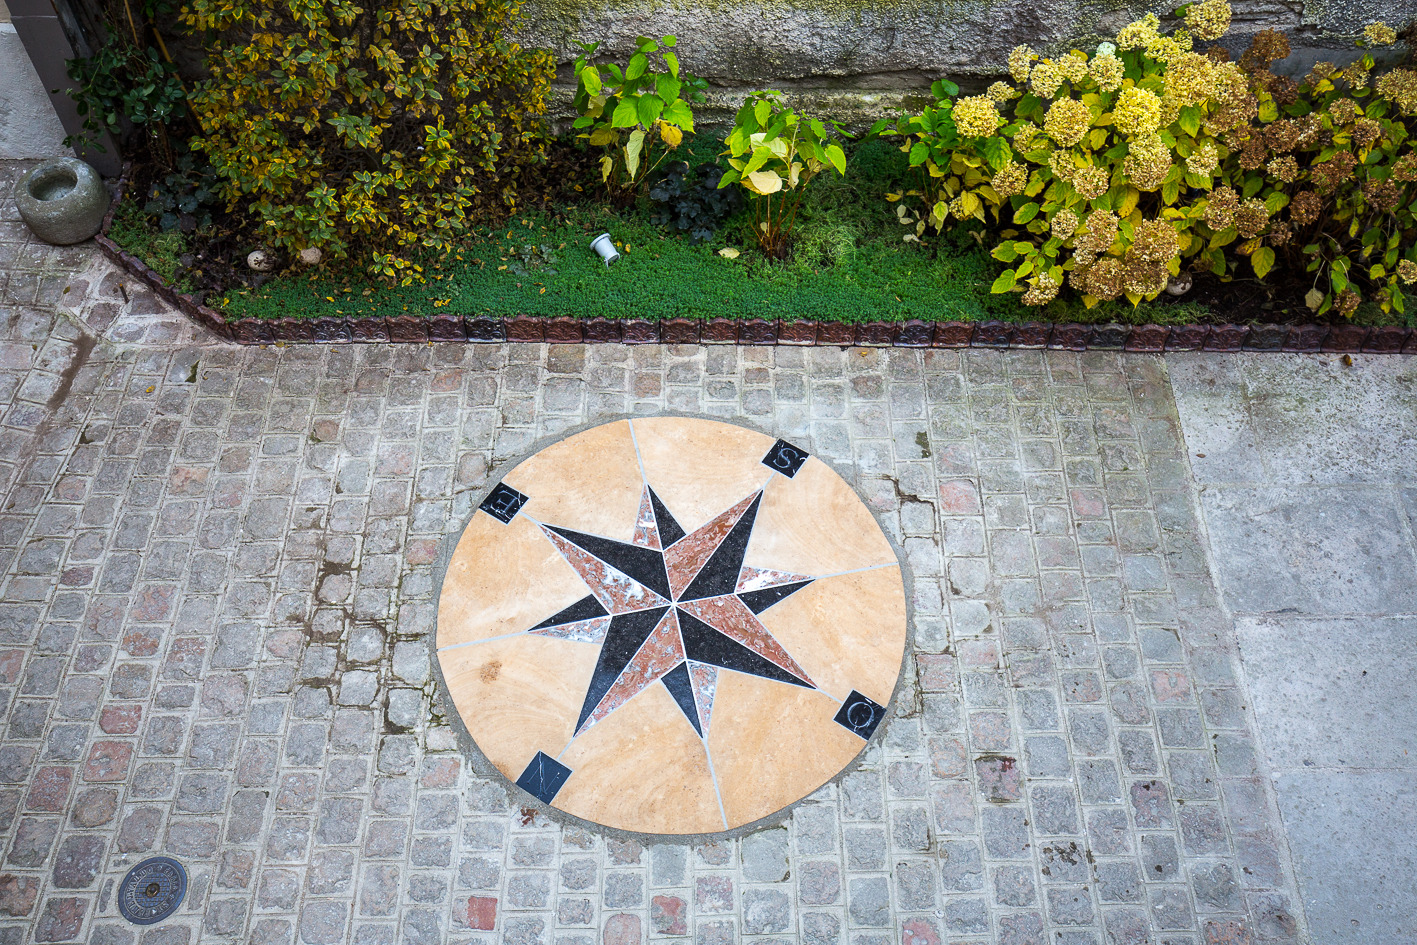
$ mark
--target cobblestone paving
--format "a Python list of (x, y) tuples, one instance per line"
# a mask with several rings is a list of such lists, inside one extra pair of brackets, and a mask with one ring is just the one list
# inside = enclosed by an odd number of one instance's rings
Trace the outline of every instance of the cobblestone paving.
[[(85, 251), (40, 249), (0, 221), (0, 438), (5, 499), (0, 514), (0, 942), (182, 943), (629, 943), (646, 941), (1066, 945), (1209, 945), (1305, 941), (1287, 852), (1234, 667), (1234, 636), (1209, 574), (1176, 413), (1161, 360), (1107, 353), (692, 347), (468, 346), (243, 348), (213, 344)], [(426, 639), (434, 624), (433, 564), (440, 541), (459, 530), (490, 470), (543, 437), (605, 415), (683, 410), (733, 418), (800, 442), (845, 470), (905, 549), (915, 577), (916, 647), (902, 704), (859, 771), (817, 793), (783, 824), (734, 841), (692, 848), (619, 842), (550, 822), (468, 768), (433, 705)], [(179, 915), (144, 931), (118, 917), (113, 888), (129, 866), (156, 852), (184, 861), (193, 881)]]

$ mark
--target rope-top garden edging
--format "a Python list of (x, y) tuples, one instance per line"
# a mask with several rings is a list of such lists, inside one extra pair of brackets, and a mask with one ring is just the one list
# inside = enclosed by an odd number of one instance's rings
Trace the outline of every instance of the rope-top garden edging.
[(248, 345), (279, 343), (472, 342), (795, 345), (800, 346), (890, 346), (924, 348), (988, 348), (1119, 349), (1142, 353), (1173, 351), (1246, 351), (1417, 354), (1417, 330), (1398, 326), (1372, 327), (1354, 324), (1234, 324), (1181, 326), (987, 321), (980, 322), (916, 320), (854, 324), (800, 320), (670, 318), (662, 320), (522, 316), (503, 318), (438, 313), (426, 318), (409, 315), (382, 318), (354, 316), (232, 320), (167, 284), (158, 273), (107, 237), (113, 216), (123, 197), (127, 168), (96, 240), (105, 256), (184, 314), (226, 340)]

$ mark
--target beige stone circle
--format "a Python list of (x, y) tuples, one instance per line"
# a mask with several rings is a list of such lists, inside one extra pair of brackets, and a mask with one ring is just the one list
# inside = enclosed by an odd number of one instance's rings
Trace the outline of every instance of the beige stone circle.
[[(772, 815), (811, 794), (853, 762), (867, 739), (835, 718), (858, 707), (853, 692), (884, 708), (894, 693), (907, 640), (906, 594), (900, 565), (890, 541), (852, 488), (827, 464), (811, 456), (789, 477), (764, 464), (775, 438), (731, 424), (696, 418), (658, 417), (616, 421), (579, 432), (542, 449), (508, 472), (501, 482), (528, 498), (509, 523), (480, 510), (474, 513), (453, 552), (441, 587), (435, 645), (447, 694), (480, 753), (514, 783), (545, 757), (570, 770), (548, 803), (559, 811), (609, 828), (656, 835), (695, 835), (734, 830)], [(561, 539), (554, 529), (662, 550), (672, 584), (677, 566), (689, 580), (736, 520), (751, 528), (746, 550), (713, 573), (737, 574), (735, 594), (684, 603), (659, 596)], [(588, 694), (597, 678), (611, 679), (602, 650), (635, 615), (609, 616), (656, 603), (640, 624), (662, 618), (599, 704)], [(719, 629), (739, 644), (793, 671), (789, 681), (698, 661)], [(810, 582), (749, 615), (752, 588), (810, 578)], [(685, 536), (666, 548), (656, 548), (660, 527), (668, 540), (677, 534), (650, 514), (650, 488)], [(594, 606), (607, 603), (607, 615), (544, 630), (566, 608)], [(693, 684), (692, 697), (677, 698), (666, 670), (683, 662), (678, 678)]]

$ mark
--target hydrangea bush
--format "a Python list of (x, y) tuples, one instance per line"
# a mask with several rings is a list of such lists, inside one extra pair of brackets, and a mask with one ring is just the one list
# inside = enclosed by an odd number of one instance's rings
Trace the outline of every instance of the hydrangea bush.
[[(1010, 82), (996, 82), (985, 93), (951, 100), (949, 89), (935, 86), (936, 105), (894, 124), (924, 182), (920, 189), (891, 197), (919, 207), (914, 215), (902, 205), (896, 214), (915, 227), (908, 240), (964, 219), (985, 222), (1001, 237), (992, 254), (1008, 266), (993, 285), (994, 292), (1021, 292), (1025, 305), (1045, 305), (1069, 284), (1090, 308), (1101, 300), (1155, 298), (1184, 267), (1220, 275), (1264, 278), (1276, 265), (1315, 273), (1310, 308), (1351, 315), (1366, 293), (1386, 310), (1403, 311), (1403, 287), (1417, 279), (1417, 222), (1412, 214), (1417, 167), (1406, 124), (1417, 112), (1417, 72), (1397, 67), (1373, 81), (1370, 54), (1343, 69), (1320, 63), (1301, 84), (1273, 73), (1269, 67), (1290, 52), (1284, 35), (1260, 32), (1237, 63), (1214, 42), (1228, 31), (1232, 12), (1226, 0), (1202, 0), (1179, 9), (1185, 23), (1167, 34), (1154, 14), (1133, 22), (1090, 55), (1076, 50), (1053, 60), (1021, 45), (1009, 57)], [(1378, 23), (1367, 30), (1361, 46), (1394, 43), (1394, 32)]]

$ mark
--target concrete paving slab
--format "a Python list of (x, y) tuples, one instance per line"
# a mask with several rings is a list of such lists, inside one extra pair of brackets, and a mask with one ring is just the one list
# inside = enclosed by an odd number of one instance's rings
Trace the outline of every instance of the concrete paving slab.
[(1395, 945), (1417, 939), (1417, 889), (1412, 880), (1417, 871), (1417, 854), (1411, 841), (1417, 834), (1417, 792), (1410, 771), (1363, 771), (1317, 769), (1285, 772), (1275, 782), (1297, 869), (1312, 942), (1327, 945)]
[(1214, 486), (1203, 489), (1200, 496), (1224, 601), (1236, 613), (1293, 612), (1315, 614), (1417, 613), (1417, 560), (1408, 523), (1393, 490), (1385, 487), (1301, 487), (1262, 486)]
[(1340, 355), (1226, 355), (1187, 353), (1168, 356), (1167, 362), (1185, 420), (1194, 474), (1200, 483), (1255, 482), (1334, 484), (1412, 483), (1417, 476), (1417, 358), (1354, 354), (1346, 365)]
[[(1222, 601), (1236, 617), (1244, 690), (1250, 694), (1262, 764), (1269, 764), (1314, 943), (1373, 945), (1412, 940), (1417, 897), (1411, 878), (1417, 830), (1412, 774), (1417, 745), (1417, 617), (1413, 537), (1417, 519), (1417, 358), (1301, 356), (1196, 354), (1168, 357), (1189, 460), (1201, 486), (1199, 500)], [(1289, 934), (1299, 918), (1261, 904), (1257, 939)], [(1247, 869), (1273, 868), (1260, 846), (1252, 846)]]
[(1413, 723), (1413, 710), (1417, 705), (1417, 617), (1370, 617), (1338, 619), (1243, 617), (1235, 622), (1245, 676), (1269, 762), (1279, 769), (1310, 767), (1417, 768), (1417, 727)]

